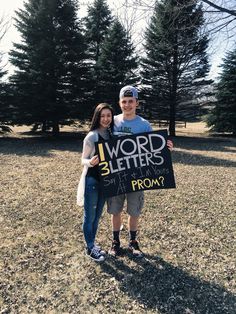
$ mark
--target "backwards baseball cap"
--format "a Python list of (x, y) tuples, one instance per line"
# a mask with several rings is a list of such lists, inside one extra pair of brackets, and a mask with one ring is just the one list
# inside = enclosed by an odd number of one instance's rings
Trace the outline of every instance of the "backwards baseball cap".
[(123, 87), (120, 91), (119, 97), (120, 99), (124, 97), (133, 97), (137, 99), (138, 99), (138, 92), (136, 88), (132, 86), (127, 86)]

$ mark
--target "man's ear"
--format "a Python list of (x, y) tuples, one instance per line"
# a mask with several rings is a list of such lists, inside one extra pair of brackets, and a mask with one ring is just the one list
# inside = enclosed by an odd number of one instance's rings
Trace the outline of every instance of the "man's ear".
[(136, 109), (139, 105), (139, 101), (137, 99), (136, 104)]

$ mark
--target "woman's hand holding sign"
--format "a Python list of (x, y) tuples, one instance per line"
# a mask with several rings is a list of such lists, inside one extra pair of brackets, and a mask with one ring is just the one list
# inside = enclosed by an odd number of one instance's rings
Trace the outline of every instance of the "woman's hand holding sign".
[(173, 142), (171, 140), (167, 140), (167, 146), (170, 151), (174, 150), (173, 149)]
[(90, 162), (91, 166), (93, 166), (93, 167), (99, 163), (99, 160), (98, 155), (96, 155), (92, 157), (89, 162)]

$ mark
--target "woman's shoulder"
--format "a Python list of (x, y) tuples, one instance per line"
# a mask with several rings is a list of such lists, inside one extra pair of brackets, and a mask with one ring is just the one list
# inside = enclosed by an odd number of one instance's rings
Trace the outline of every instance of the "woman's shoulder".
[(98, 138), (98, 132), (95, 130), (91, 130), (93, 131), (89, 131), (89, 132), (84, 139), (84, 141), (96, 142)]

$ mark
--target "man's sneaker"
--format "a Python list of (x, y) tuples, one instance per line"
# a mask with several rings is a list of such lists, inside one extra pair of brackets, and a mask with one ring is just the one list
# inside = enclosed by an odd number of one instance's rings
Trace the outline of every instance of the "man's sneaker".
[(105, 259), (104, 255), (101, 254), (99, 250), (98, 250), (96, 246), (95, 246), (90, 250), (91, 249), (87, 249), (87, 253), (88, 257), (89, 257), (95, 261), (98, 262), (103, 262)]
[(101, 255), (105, 255), (108, 253), (106, 251), (102, 249), (99, 245), (94, 244), (94, 247), (99, 251)]
[(141, 258), (144, 256), (143, 252), (140, 250), (137, 240), (131, 240), (129, 243), (128, 249), (130, 253), (131, 252), (134, 257)]
[(121, 255), (121, 250), (120, 243), (118, 241), (114, 240), (113, 239), (111, 249), (109, 250), (109, 254), (114, 257), (119, 256), (117, 255)]

